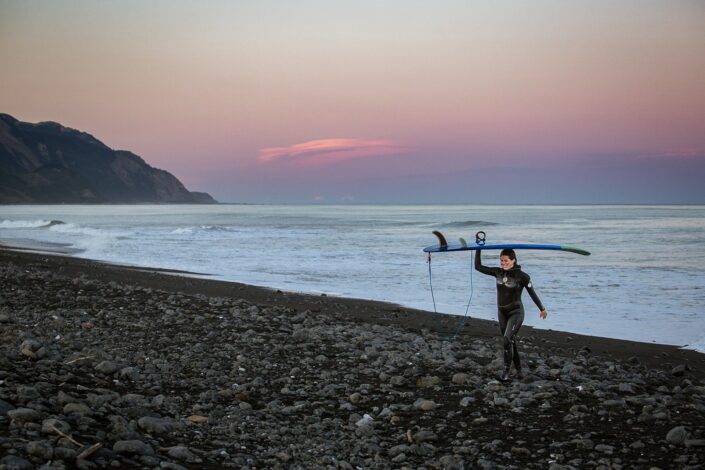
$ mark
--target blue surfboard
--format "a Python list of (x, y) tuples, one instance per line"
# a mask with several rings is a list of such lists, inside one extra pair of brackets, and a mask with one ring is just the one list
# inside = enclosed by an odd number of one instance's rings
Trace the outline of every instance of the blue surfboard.
[(441, 232), (433, 231), (434, 235), (438, 238), (439, 244), (424, 248), (423, 251), (428, 253), (445, 252), (463, 251), (515, 249), (530, 250), (554, 250), (570, 252), (586, 256), (590, 255), (590, 252), (579, 248), (562, 245), (536, 244), (489, 244), (485, 243), (485, 236), (484, 232), (478, 232), (475, 243), (467, 243), (462, 237), (459, 242), (448, 243)]

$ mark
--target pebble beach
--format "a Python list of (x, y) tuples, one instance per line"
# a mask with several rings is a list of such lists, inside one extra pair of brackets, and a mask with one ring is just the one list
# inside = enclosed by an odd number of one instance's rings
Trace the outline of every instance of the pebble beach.
[(703, 468), (705, 464), (705, 355), (673, 346), (615, 340), (523, 327), (519, 345), (525, 373), (505, 383), (498, 380), (503, 367), (496, 322), (468, 319), (456, 338), (451, 338), (459, 319), (372, 301), (292, 293), (170, 272), (106, 264), (67, 257), (0, 248), (0, 469), (125, 468), (163, 469), (232, 468), (288, 468), (573, 469)]

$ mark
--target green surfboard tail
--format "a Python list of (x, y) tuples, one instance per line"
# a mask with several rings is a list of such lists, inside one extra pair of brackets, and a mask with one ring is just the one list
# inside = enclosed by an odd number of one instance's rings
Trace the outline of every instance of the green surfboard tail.
[(561, 250), (570, 252), (586, 256), (589, 256), (591, 253), (588, 251), (573, 247), (565, 246), (561, 246)]

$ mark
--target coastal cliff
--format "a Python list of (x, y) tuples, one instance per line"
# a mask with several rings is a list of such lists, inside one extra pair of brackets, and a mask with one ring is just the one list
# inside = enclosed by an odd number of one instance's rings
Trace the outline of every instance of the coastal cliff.
[(217, 203), (208, 193), (189, 192), (180, 181), (169, 172), (152, 167), (140, 157), (129, 151), (113, 150), (88, 133), (69, 128), (55, 122), (26, 123), (22, 122), (7, 114), (0, 114), (0, 203)]

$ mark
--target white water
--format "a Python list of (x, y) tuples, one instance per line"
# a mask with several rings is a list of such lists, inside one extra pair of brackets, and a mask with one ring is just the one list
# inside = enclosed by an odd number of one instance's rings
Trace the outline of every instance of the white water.
[[(593, 253), (589, 258), (565, 252), (527, 251), (518, 253), (520, 263), (531, 276), (537, 291), (549, 311), (549, 320), (541, 321), (530, 299), (525, 295), (526, 324), (541, 328), (642, 341), (684, 345), (705, 351), (705, 206), (259, 206), (253, 205), (161, 206), (0, 206), (0, 238), (4, 243), (61, 251), (98, 260), (211, 274), (215, 278), (290, 290), (388, 301), (433, 311), (424, 246), (437, 243), (430, 231), (440, 229), (451, 239), (462, 237), (472, 241), (477, 230), (487, 231), (488, 242), (545, 243), (577, 246)], [(442, 312), (463, 315), (469, 297), (471, 274), (474, 286), (470, 316), (488, 319), (495, 318), (495, 280), (472, 271), (470, 252), (435, 254), (432, 263), (436, 307)], [(496, 264), (497, 253), (487, 252), (482, 256), (486, 265)]]

